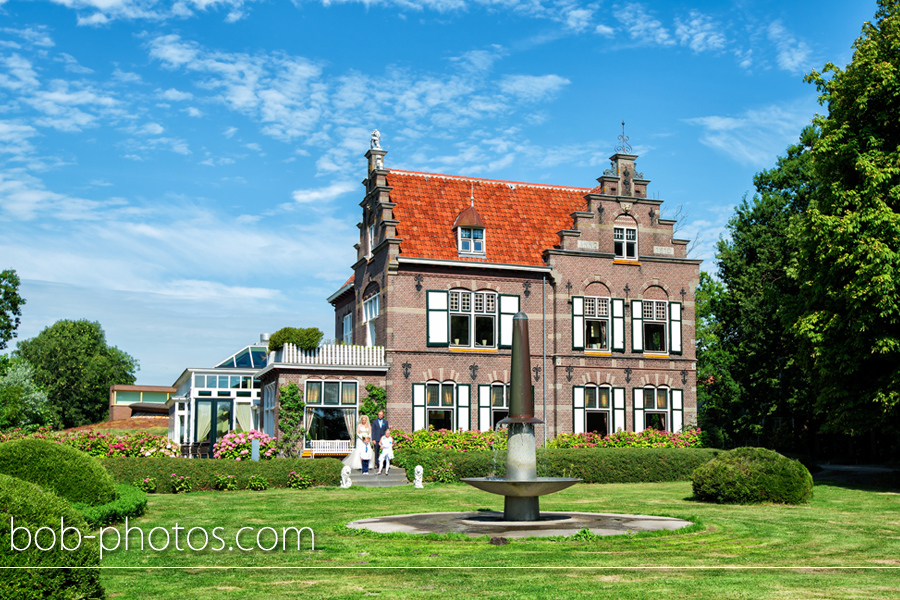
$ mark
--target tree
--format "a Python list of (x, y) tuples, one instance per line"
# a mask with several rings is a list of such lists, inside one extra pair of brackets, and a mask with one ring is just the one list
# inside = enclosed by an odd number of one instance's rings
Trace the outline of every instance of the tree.
[(896, 432), (900, 406), (900, 119), (900, 0), (879, 0), (875, 21), (864, 24), (861, 37), (855, 42), (853, 60), (843, 70), (830, 63), (806, 76), (820, 91), (819, 103), (826, 106), (829, 114), (815, 118), (822, 135), (811, 150), (816, 179), (821, 182), (816, 188), (800, 232), (802, 237), (798, 272), (802, 304), (796, 328), (807, 349), (808, 365), (818, 384), (817, 408), (825, 418), (826, 430), (849, 433), (887, 428)]
[(21, 306), (25, 304), (25, 300), (18, 293), (20, 282), (15, 270), (5, 270), (0, 273), (0, 350), (5, 349), (8, 341), (16, 336), (16, 330), (20, 324)]
[(14, 355), (29, 362), (35, 369), (34, 379), (46, 391), (51, 403), (60, 415), (63, 427), (67, 428), (99, 422), (107, 418), (109, 389), (112, 384), (133, 384), (138, 366), (136, 359), (115, 347), (107, 346), (104, 332), (99, 323), (82, 320), (74, 321), (62, 320), (47, 328), (34, 338), (18, 342)]
[(47, 395), (34, 381), (34, 369), (30, 364), (21, 359), (13, 359), (0, 377), (0, 430), (14, 428), (36, 428), (42, 426), (57, 427), (59, 418)]
[(285, 386), (280, 387), (278, 427), (282, 434), (278, 444), (281, 456), (289, 458), (297, 458), (303, 453), (303, 443), (307, 431), (303, 428), (305, 404), (302, 391), (296, 383), (291, 382)]
[(367, 384), (365, 388), (367, 392), (367, 397), (360, 407), (360, 413), (365, 414), (368, 418), (370, 423), (377, 418), (378, 412), (386, 410), (387, 398), (386, 390), (373, 384)]

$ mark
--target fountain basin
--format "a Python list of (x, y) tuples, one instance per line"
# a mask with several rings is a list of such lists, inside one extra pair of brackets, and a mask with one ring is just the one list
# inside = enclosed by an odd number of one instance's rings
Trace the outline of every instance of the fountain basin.
[(571, 478), (538, 477), (533, 480), (513, 481), (500, 478), (462, 478), (461, 481), (486, 492), (509, 497), (535, 497), (550, 494), (562, 490), (582, 481), (581, 479)]

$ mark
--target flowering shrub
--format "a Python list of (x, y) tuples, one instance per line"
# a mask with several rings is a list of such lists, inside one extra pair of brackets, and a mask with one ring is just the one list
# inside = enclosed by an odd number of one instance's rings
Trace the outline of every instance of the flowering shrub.
[(703, 447), (700, 428), (686, 430), (681, 433), (672, 433), (650, 429), (646, 429), (638, 433), (623, 431), (618, 431), (607, 436), (596, 433), (569, 434), (563, 433), (547, 443), (547, 448), (621, 448), (628, 447), (651, 448), (699, 448)]
[(137, 480), (133, 482), (133, 486), (147, 493), (155, 493), (157, 490), (157, 482), (155, 478), (149, 476), (142, 479)]
[(237, 490), (237, 481), (235, 475), (223, 475), (217, 472), (214, 474), (214, 483), (215, 489), (222, 491), (230, 491)]
[(295, 471), (291, 471), (288, 476), (288, 487), (295, 489), (305, 489), (311, 487), (312, 483), (312, 479), (309, 477), (297, 474)]
[(431, 475), (431, 479), (436, 482), (443, 483), (452, 483), (458, 481), (458, 477), (453, 470), (453, 463), (448, 461), (432, 469)]
[(179, 476), (173, 472), (170, 476), (173, 493), (188, 493), (192, 491), (192, 484), (190, 476)]
[(0, 442), (29, 437), (65, 444), (95, 457), (145, 457), (180, 456), (180, 445), (164, 436), (140, 432), (115, 436), (104, 432), (88, 431), (56, 432), (43, 427), (30, 434), (20, 429), (0, 433)]
[(248, 482), (248, 489), (259, 491), (266, 490), (269, 486), (269, 482), (266, 478), (259, 475), (251, 475)]
[(260, 459), (272, 459), (276, 453), (276, 440), (263, 432), (255, 430), (247, 432), (229, 432), (213, 446), (213, 457), (217, 458), (241, 461), (251, 459), (252, 439), (259, 439), (260, 445)]
[(428, 428), (416, 431), (410, 435), (392, 427), (391, 431), (395, 441), (394, 446), (395, 450), (408, 449), (429, 449), (440, 448), (456, 450), (460, 452), (497, 449), (506, 450), (507, 434), (505, 430), (499, 431), (466, 431), (434, 430), (432, 426)]

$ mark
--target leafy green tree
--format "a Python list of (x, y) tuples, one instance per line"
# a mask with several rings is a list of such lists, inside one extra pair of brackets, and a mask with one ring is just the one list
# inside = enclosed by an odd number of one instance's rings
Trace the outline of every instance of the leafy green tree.
[(46, 328), (37, 337), (18, 342), (14, 355), (23, 358), (35, 368), (34, 380), (46, 391), (51, 403), (60, 415), (63, 427), (67, 428), (100, 422), (107, 418), (109, 389), (112, 384), (134, 384), (138, 361), (116, 347), (108, 347), (103, 330), (98, 322), (61, 320)]
[(58, 425), (58, 415), (50, 403), (47, 394), (34, 382), (34, 368), (23, 359), (12, 359), (0, 379), (0, 429), (21, 428), (36, 428), (42, 426), (54, 427)]
[(269, 339), (268, 350), (271, 352), (281, 350), (285, 343), (293, 344), (301, 350), (310, 351), (318, 347), (324, 335), (322, 331), (317, 328), (299, 328), (285, 327), (275, 332)]
[(826, 430), (849, 433), (887, 428), (895, 432), (900, 409), (900, 117), (900, 0), (879, 0), (874, 21), (865, 23), (860, 38), (855, 42), (853, 60), (843, 70), (830, 63), (806, 76), (820, 91), (820, 103), (828, 108), (826, 115), (815, 118), (821, 134), (811, 152), (818, 184), (803, 223), (799, 265), (802, 306), (796, 329), (807, 347), (806, 355), (818, 388), (817, 408), (825, 418)]
[(299, 457), (303, 450), (303, 441), (306, 435), (306, 431), (303, 426), (305, 404), (302, 391), (296, 383), (291, 382), (285, 386), (280, 387), (278, 421), (278, 428), (282, 434), (278, 444), (280, 456), (292, 458)]
[(20, 324), (21, 306), (25, 304), (25, 300), (18, 293), (20, 282), (15, 270), (5, 270), (0, 273), (0, 350), (5, 349), (8, 341), (16, 336), (16, 330)]

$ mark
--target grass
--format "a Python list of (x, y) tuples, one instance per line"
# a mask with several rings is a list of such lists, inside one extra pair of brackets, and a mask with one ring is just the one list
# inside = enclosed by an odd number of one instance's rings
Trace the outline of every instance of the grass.
[[(900, 596), (900, 542), (900, 495), (833, 484), (818, 484), (811, 504), (803, 506), (725, 506), (693, 502), (689, 482), (657, 484), (580, 485), (542, 499), (542, 510), (647, 514), (686, 518), (700, 524), (689, 532), (607, 537), (582, 540), (534, 538), (493, 546), (487, 539), (359, 532), (343, 526), (351, 520), (389, 514), (502, 509), (502, 499), (462, 485), (428, 485), (424, 491), (407, 488), (328, 488), (152, 496), (145, 516), (131, 523), (147, 532), (154, 527), (224, 527), (219, 536), (230, 540), (240, 527), (311, 527), (315, 533), (315, 551), (309, 550), (309, 537), (303, 538), (303, 549), (263, 551), (181, 551), (121, 550), (104, 554), (103, 566), (133, 568), (104, 570), (103, 581), (110, 598), (245, 598), (257, 593), (269, 598), (357, 598), (364, 595), (413, 599), (439, 594), (444, 598), (581, 598), (608, 597), (642, 599), (681, 598), (751, 599), (760, 598), (895, 598)], [(244, 534), (243, 546), (253, 545), (253, 536)], [(258, 567), (313, 567), (309, 569), (262, 568)]]

